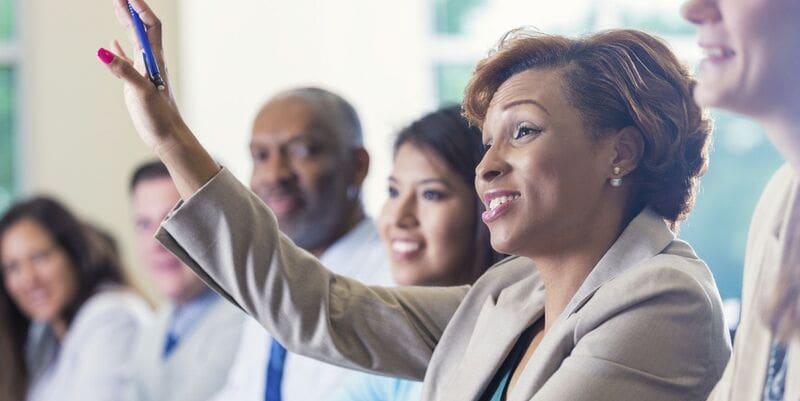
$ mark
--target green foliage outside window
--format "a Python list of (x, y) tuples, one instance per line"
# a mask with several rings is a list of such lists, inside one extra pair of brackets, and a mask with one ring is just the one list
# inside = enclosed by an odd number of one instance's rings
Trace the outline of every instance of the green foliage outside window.
[(5, 210), (11, 201), (15, 188), (13, 167), (15, 163), (13, 149), (15, 149), (14, 138), (14, 116), (15, 112), (14, 108), (15, 98), (15, 76), (13, 68), (6, 66), (0, 66), (0, 211)]
[(435, 66), (435, 74), (437, 89), (437, 97), (440, 105), (448, 105), (461, 103), (466, 85), (473, 72), (474, 65), (470, 64), (452, 64), (440, 63)]
[(0, 0), (0, 41), (6, 40), (12, 38), (14, 34), (15, 27), (14, 26), (14, 20), (13, 16), (15, 15), (14, 8), (13, 0)]
[(435, 14), (435, 31), (439, 34), (457, 34), (462, 32), (466, 15), (478, 5), (482, 4), (485, 0), (434, 0)]

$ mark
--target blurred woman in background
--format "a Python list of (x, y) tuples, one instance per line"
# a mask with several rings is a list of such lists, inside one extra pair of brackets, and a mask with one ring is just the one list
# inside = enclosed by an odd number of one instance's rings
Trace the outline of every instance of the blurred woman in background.
[(800, 399), (800, 195), (800, 81), (798, 74), (800, 67), (800, 3), (796, 0), (688, 0), (681, 9), (685, 18), (698, 26), (698, 41), (706, 55), (700, 66), (700, 79), (693, 95), (701, 106), (717, 107), (745, 115), (762, 124), (768, 137), (786, 161), (769, 182), (755, 210), (749, 233), (743, 280), (742, 320), (738, 328), (733, 355), (723, 377), (712, 396), (713, 400), (772, 401)]
[(149, 316), (149, 307), (127, 284), (114, 241), (109, 235), (82, 223), (57, 201), (46, 198), (34, 198), (14, 204), (0, 219), (0, 342), (0, 399), (5, 401), (74, 400), (117, 400), (125, 398), (130, 374), (129, 358), (138, 332)]

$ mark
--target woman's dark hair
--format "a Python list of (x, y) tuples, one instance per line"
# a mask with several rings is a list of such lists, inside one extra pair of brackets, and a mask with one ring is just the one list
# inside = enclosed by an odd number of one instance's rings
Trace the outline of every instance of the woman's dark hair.
[[(97, 291), (101, 284), (125, 284), (126, 282), (115, 242), (108, 233), (81, 222), (59, 202), (45, 197), (37, 197), (14, 204), (0, 219), (0, 244), (9, 229), (16, 224), (27, 220), (35, 223), (48, 232), (54, 243), (64, 251), (70, 259), (77, 283), (76, 296), (61, 314), (68, 326), (84, 302)], [(0, 372), (0, 400), (21, 401), (25, 399), (29, 378), (24, 353), (31, 321), (17, 306), (7, 292), (3, 272), (0, 276)]]
[[(469, 188), (474, 188), (475, 176), (475, 170), (484, 155), (484, 148), (479, 130), (471, 126), (462, 115), (460, 106), (455, 105), (442, 108), (426, 115), (414, 122), (399, 133), (394, 143), (394, 156), (404, 144), (410, 144), (420, 149), (432, 152), (438, 157), (445, 162), (449, 169), (458, 174)], [(481, 201), (475, 192), (474, 201), (475, 206), (474, 233), (475, 267), (477, 274), (475, 278), (505, 255), (496, 252), (491, 246), (488, 228), (481, 221), (481, 213), (485, 210)]]
[(664, 42), (644, 32), (633, 30), (610, 30), (575, 39), (521, 29), (509, 32), (501, 41), (496, 50), (478, 64), (465, 93), (464, 106), (465, 114), (472, 123), (481, 126), (494, 94), (501, 85), (515, 74), (531, 69), (559, 70), (567, 100), (579, 111), (586, 126), (598, 134), (633, 126), (641, 132), (644, 145), (643, 154), (636, 169), (628, 176), (635, 181), (634, 194), (627, 208), (630, 215), (649, 206), (675, 229), (678, 221), (686, 218), (694, 203), (697, 183), (707, 167), (711, 125), (701, 109), (693, 101), (692, 92), (695, 82), (686, 68), (673, 54)]

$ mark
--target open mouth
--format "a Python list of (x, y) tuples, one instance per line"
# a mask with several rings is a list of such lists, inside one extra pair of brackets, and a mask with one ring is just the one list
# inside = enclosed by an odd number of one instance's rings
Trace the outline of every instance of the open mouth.
[(722, 46), (703, 46), (702, 51), (704, 56), (704, 60), (707, 60), (713, 62), (720, 62), (729, 59), (733, 57), (735, 53), (732, 49)]
[(417, 256), (421, 252), (422, 248), (422, 243), (419, 241), (408, 240), (402, 239), (404, 240), (391, 240), (390, 246), (392, 253), (395, 258), (404, 259), (408, 259)]
[(482, 218), (485, 223), (488, 223), (495, 220), (511, 207), (516, 200), (520, 198), (520, 194), (516, 193), (505, 193), (503, 194), (496, 194), (488, 196), (489, 197), (487, 209), (482, 215)]

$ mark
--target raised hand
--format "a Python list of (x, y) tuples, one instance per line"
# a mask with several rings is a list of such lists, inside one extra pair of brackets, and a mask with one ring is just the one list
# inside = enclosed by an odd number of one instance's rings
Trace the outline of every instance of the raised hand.
[(142, 0), (131, 0), (131, 4), (139, 15), (146, 28), (146, 32), (162, 77), (166, 83), (166, 90), (160, 90), (149, 80), (141, 54), (142, 48), (126, 0), (113, 0), (118, 21), (123, 25), (135, 50), (135, 55), (132, 59), (127, 56), (117, 41), (112, 41), (111, 50), (100, 48), (97, 53), (98, 58), (108, 66), (109, 70), (123, 82), (123, 92), (128, 110), (135, 128), (146, 145), (150, 147), (167, 166), (182, 197), (186, 199), (212, 177), (220, 169), (185, 124), (173, 98), (163, 52), (161, 22), (151, 8)]

